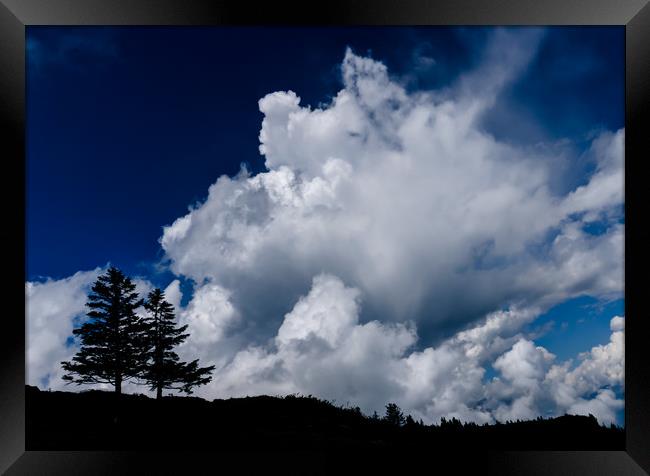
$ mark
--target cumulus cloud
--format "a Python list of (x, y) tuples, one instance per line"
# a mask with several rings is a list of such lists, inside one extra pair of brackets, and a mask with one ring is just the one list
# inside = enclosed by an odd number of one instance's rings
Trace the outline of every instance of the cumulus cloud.
[(617, 423), (616, 412), (624, 409), (624, 400), (618, 399), (613, 391), (609, 389), (603, 389), (598, 391), (597, 395), (591, 399), (580, 399), (567, 410), (569, 414), (587, 415), (592, 414), (601, 422), (605, 424)]
[(565, 373), (565, 368), (561, 367), (556, 370), (559, 376), (579, 394), (593, 393), (606, 386), (623, 386), (624, 382), (624, 317), (617, 316), (611, 319), (610, 327), (612, 331), (609, 344), (594, 346), (590, 351), (579, 355), (580, 363), (574, 370)]
[[(580, 356), (581, 361), (576, 367), (571, 360), (557, 364), (553, 354), (529, 340), (522, 329), (537, 315), (536, 309), (516, 309), (491, 313), (475, 326), (456, 334), (437, 345), (418, 350), (414, 346), (418, 338), (414, 323), (359, 322), (362, 304), (358, 289), (347, 287), (338, 277), (322, 273), (313, 278), (310, 291), (298, 299), (293, 309), (285, 315), (276, 335), (267, 344), (236, 349), (231, 359), (209, 361), (220, 364), (211, 383), (197, 390), (197, 394), (207, 398), (292, 393), (312, 394), (338, 402), (359, 405), (365, 413), (381, 412), (386, 401), (396, 401), (413, 416), (428, 422), (438, 422), (441, 417), (455, 417), (465, 421), (488, 422), (533, 418), (539, 415), (593, 414), (603, 423), (616, 422), (616, 411), (623, 407), (612, 389), (623, 384), (622, 330), (623, 317), (613, 317), (611, 342), (604, 346), (597, 346)], [(491, 364), (499, 374), (490, 381), (485, 383), (485, 367)]]
[(622, 205), (623, 131), (603, 132), (594, 140), (589, 153), (598, 166), (586, 184), (560, 195), (549, 185), (558, 173), (554, 156), (545, 149), (518, 147), (498, 141), (480, 128), (480, 115), (491, 107), (499, 91), (525, 69), (539, 39), (539, 31), (499, 31), (488, 45), (483, 63), (476, 70), (461, 77), (456, 86), (444, 91), (407, 93), (379, 61), (346, 52), (341, 68), (344, 87), (327, 106), (318, 109), (300, 105), (300, 97), (292, 91), (270, 93), (258, 102), (264, 117), (259, 138), (269, 171), (252, 177), (244, 170), (234, 179), (223, 175), (210, 188), (207, 200), (167, 227), (160, 240), (173, 271), (201, 283), (206, 279), (232, 291), (232, 301), (249, 322), (263, 322), (261, 341), (273, 335), (282, 318), (308, 286), (312, 277), (322, 272), (331, 273), (359, 290), (365, 302), (362, 320), (396, 321), (415, 320), (424, 339), (434, 341), (442, 329), (454, 331), (496, 309), (513, 304), (547, 306), (576, 295), (621, 295), (623, 226), (614, 221), (604, 234), (595, 236), (584, 231), (584, 226), (603, 210)]
[(304, 341), (312, 337), (321, 339), (332, 347), (336, 347), (345, 333), (356, 323), (358, 312), (358, 291), (354, 289), (347, 289), (338, 279), (325, 275), (320, 275), (314, 278), (312, 289), (307, 297), (299, 299), (291, 312), (286, 315), (277, 335), (278, 342), (282, 345), (287, 345), (294, 341)]
[(398, 392), (399, 382), (394, 380), (400, 356), (416, 339), (415, 330), (403, 324), (383, 325), (376, 321), (359, 324), (359, 291), (345, 286), (336, 276), (322, 274), (314, 277), (310, 292), (298, 300), (292, 310), (286, 314), (276, 336), (266, 346), (251, 346), (237, 352), (233, 359), (220, 369), (210, 385), (198, 390), (197, 394), (226, 396), (259, 393), (277, 394), (299, 392), (321, 395), (341, 402), (352, 401), (364, 406), (380, 405), (386, 391)]
[(183, 321), (188, 324), (190, 330), (195, 336), (194, 340), (199, 344), (207, 344), (214, 343), (220, 340), (229, 324), (239, 316), (229, 300), (229, 292), (214, 284), (209, 284), (195, 290), (194, 295), (188, 307), (183, 314)]
[(497, 405), (493, 415), (500, 420), (509, 420), (531, 418), (538, 415), (577, 414), (593, 414), (603, 423), (617, 422), (616, 412), (624, 407), (624, 401), (617, 397), (615, 390), (622, 390), (624, 386), (624, 317), (617, 316), (611, 319), (611, 333), (609, 344), (595, 346), (589, 351), (579, 355), (579, 363), (574, 366), (572, 361), (554, 363), (555, 356), (542, 347), (536, 346), (530, 341), (522, 339), (510, 350), (498, 358), (493, 365), (501, 375), (487, 385), (487, 394)]
[(611, 319), (610, 324), (610, 329), (613, 331), (623, 331), (624, 329), (624, 318), (620, 316), (616, 316)]
[(100, 267), (94, 270), (76, 273), (72, 276), (59, 280), (49, 279), (43, 282), (26, 282), (27, 366), (27, 383), (45, 388), (60, 389), (63, 384), (61, 377), (63, 373), (60, 367), (60, 362), (72, 357), (77, 350), (67, 339), (72, 336), (75, 318), (79, 318), (85, 314), (85, 305), (90, 288), (101, 272)]
[[(204, 395), (299, 391), (353, 401), (369, 409), (379, 400), (399, 399), (409, 410), (428, 420), (450, 415), (480, 421), (534, 416), (540, 412), (586, 408), (577, 404), (587, 387), (566, 394), (564, 403), (552, 399), (547, 388), (561, 386), (579, 375), (593, 387), (610, 383), (610, 377), (589, 381), (587, 368), (604, 363), (592, 356), (571, 371), (570, 363), (552, 365), (555, 358), (522, 330), (549, 306), (579, 295), (608, 299), (622, 296), (624, 227), (621, 223), (624, 130), (599, 133), (583, 156), (595, 165), (587, 180), (561, 190), (553, 184), (570, 181), (558, 164), (557, 147), (524, 147), (500, 142), (483, 130), (481, 120), (503, 89), (525, 70), (543, 34), (533, 30), (498, 30), (487, 44), (482, 63), (445, 90), (407, 92), (381, 62), (346, 51), (341, 67), (343, 87), (328, 105), (318, 108), (303, 106), (295, 91), (275, 91), (258, 101), (263, 118), (259, 139), (268, 171), (251, 177), (244, 168), (236, 178), (222, 176), (210, 187), (208, 198), (165, 229), (160, 241), (174, 273), (230, 291), (227, 299), (242, 317), (239, 330), (244, 349), (238, 349), (229, 336), (228, 352), (220, 351), (218, 375)], [(492, 364), (500, 376), (485, 386), (485, 366)], [(602, 220), (605, 232), (590, 234), (585, 225)], [(228, 320), (228, 312), (218, 311), (213, 320)], [(361, 349), (374, 357), (362, 365)]]
[(180, 286), (180, 281), (177, 279), (175, 279), (164, 289), (165, 299), (177, 309), (180, 308), (183, 295)]

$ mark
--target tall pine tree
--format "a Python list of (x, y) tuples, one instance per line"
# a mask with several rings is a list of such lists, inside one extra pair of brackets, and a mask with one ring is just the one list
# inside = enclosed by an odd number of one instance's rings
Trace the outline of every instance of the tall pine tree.
[(62, 377), (70, 383), (84, 384), (107, 383), (114, 386), (115, 393), (119, 395), (122, 389), (122, 383), (142, 375), (145, 370), (147, 352), (144, 321), (135, 314), (135, 310), (143, 303), (135, 291), (135, 284), (118, 269), (113, 266), (94, 283), (86, 305), (91, 310), (86, 314), (90, 319), (79, 328), (73, 330), (73, 334), (81, 339), (81, 347), (77, 354), (69, 361), (62, 362), (62, 368), (68, 373)]
[(174, 307), (166, 300), (163, 292), (158, 288), (149, 293), (145, 307), (148, 313), (146, 320), (147, 332), (147, 339), (149, 350), (149, 359), (147, 369), (143, 377), (144, 381), (150, 385), (151, 390), (156, 390), (156, 398), (161, 399), (163, 389), (175, 389), (190, 394), (192, 387), (208, 383), (211, 379), (210, 374), (215, 366), (200, 368), (197, 360), (189, 362), (181, 362), (174, 349), (190, 335), (183, 332), (187, 329), (187, 325), (177, 327), (175, 323)]

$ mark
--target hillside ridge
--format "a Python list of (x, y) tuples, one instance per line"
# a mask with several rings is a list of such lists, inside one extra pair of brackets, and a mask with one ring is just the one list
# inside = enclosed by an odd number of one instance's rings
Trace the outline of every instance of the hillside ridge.
[(509, 450), (624, 450), (625, 433), (623, 428), (601, 426), (593, 416), (566, 415), (553, 418), (482, 425), (463, 423), (456, 419), (445, 420), (439, 425), (424, 425), (411, 419), (401, 426), (389, 423), (383, 419), (365, 416), (357, 407), (343, 407), (309, 395), (261, 396), (208, 400), (197, 397), (165, 396), (160, 401), (140, 394), (122, 394), (118, 399), (113, 392), (93, 390), (79, 392), (45, 391), (26, 385), (26, 450), (99, 450), (200, 449), (213, 451), (262, 450), (303, 450), (412, 448), (472, 448)]

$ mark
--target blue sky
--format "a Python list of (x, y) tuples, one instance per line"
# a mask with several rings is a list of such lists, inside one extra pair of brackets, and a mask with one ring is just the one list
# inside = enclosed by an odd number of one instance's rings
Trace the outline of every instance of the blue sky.
[[(609, 139), (624, 127), (624, 28), (616, 27), (509, 28), (501, 40), (492, 27), (241, 28), (31, 27), (27, 28), (27, 279), (35, 283), (50, 278), (54, 283), (110, 263), (162, 289), (178, 279), (178, 304), (190, 317), (193, 297), (209, 284), (225, 291), (239, 319), (222, 345), (233, 348), (244, 342), (262, 343), (283, 327), (301, 295), (306, 303), (317, 285), (351, 297), (330, 281), (314, 279), (318, 272), (333, 274), (347, 288), (360, 290), (359, 322), (390, 322), (382, 296), (389, 298), (381, 269), (364, 277), (346, 265), (352, 258), (307, 250), (303, 263), (292, 267), (282, 253), (251, 274), (211, 259), (231, 241), (218, 245), (206, 227), (194, 230), (202, 215), (218, 222), (209, 189), (226, 201), (228, 184), (215, 184), (220, 176), (229, 176), (238, 187), (245, 179), (235, 178), (243, 163), (252, 177), (290, 168), (309, 182), (315, 166), (277, 151), (303, 149), (306, 158), (326, 148), (278, 135), (269, 126), (264, 155), (259, 152), (262, 121), (274, 122), (293, 99), (270, 93), (294, 91), (309, 110), (333, 110), (339, 91), (359, 87), (345, 80), (346, 65), (395, 93), (394, 102), (409, 100), (408, 112), (425, 95), (436, 108), (446, 100), (465, 108), (458, 85), (468, 84), (473, 96), (488, 101), (472, 124), (472, 131), (496, 144), (485, 156), (489, 162), (499, 153), (532, 156), (528, 176), (538, 173), (535, 161), (552, 163), (543, 185), (551, 197), (566, 198), (581, 186), (588, 186), (601, 171), (608, 171)], [(393, 300), (396, 321), (416, 320), (419, 340), (413, 345), (418, 353), (475, 324), (481, 316), (519, 304), (540, 309), (535, 319), (520, 326), (519, 332), (563, 362), (610, 340), (610, 319), (624, 315), (622, 289), (614, 293), (598, 270), (559, 291), (529, 283), (524, 276), (551, 261), (549, 253), (566, 253), (571, 264), (615, 235), (624, 221), (621, 202), (608, 203), (606, 210), (600, 202), (590, 207), (565, 205), (575, 211), (524, 240), (527, 252), (504, 252), (504, 236), (485, 229), (482, 241), (468, 238), (472, 260), (453, 263), (473, 288), (471, 297), (463, 300), (459, 285), (426, 272)], [(180, 218), (188, 214), (193, 209), (190, 248), (177, 240)], [(586, 249), (564, 251), (557, 240), (577, 234)], [(362, 167), (344, 155), (364, 149), (336, 149), (332, 155), (351, 163), (355, 172)], [(262, 289), (269, 269), (279, 269), (272, 293)], [(418, 258), (400, 250), (395, 259), (414, 260), (409, 269), (419, 269)], [(492, 365), (485, 365), (484, 382), (500, 374)], [(426, 228), (427, 214), (403, 226)], [(497, 172), (507, 182), (517, 166)], [(389, 214), (360, 211), (381, 221)], [(502, 276), (521, 272), (523, 283)], [(429, 285), (447, 291), (425, 295)], [(524, 233), (513, 217), (512, 234)], [(306, 126), (304, 137), (319, 143)], [(495, 78), (494, 96), (486, 85)], [(506, 216), (512, 208), (506, 207), (495, 216)], [(385, 138), (402, 129), (386, 129)], [(388, 71), (386, 83), (378, 63)], [(378, 109), (373, 121), (384, 121)], [(265, 256), (277, 253), (276, 243)], [(422, 281), (424, 298), (416, 290)], [(245, 210), (259, 206), (250, 201)], [(265, 107), (258, 100), (269, 97)]]
[[(392, 73), (412, 75), (411, 87), (437, 88), (448, 84), (477, 61), (477, 53), (490, 28), (161, 28), (29, 27), (27, 35), (27, 94), (28, 280), (41, 276), (60, 277), (110, 261), (135, 274), (149, 271), (147, 265), (160, 259), (159, 239), (161, 228), (185, 212), (188, 205), (205, 198), (208, 186), (221, 174), (235, 175), (243, 162), (254, 172), (264, 170), (264, 159), (259, 153), (256, 139), (262, 117), (256, 101), (269, 92), (290, 89), (299, 91), (304, 103), (315, 105), (328, 100), (341, 88), (338, 67), (346, 46), (385, 62)], [(556, 28), (551, 29), (529, 71), (501, 96), (498, 109), (486, 121), (486, 127), (497, 136), (514, 141), (536, 141), (572, 137), (583, 148), (596, 127), (617, 129), (624, 126), (624, 32), (622, 28)], [(435, 59), (435, 64), (419, 66), (418, 55)]]

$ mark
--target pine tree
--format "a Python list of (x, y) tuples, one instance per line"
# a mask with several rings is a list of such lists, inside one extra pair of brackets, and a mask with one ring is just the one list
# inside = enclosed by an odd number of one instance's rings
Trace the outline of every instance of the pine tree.
[(417, 425), (415, 421), (410, 414), (406, 416), (405, 422), (405, 426), (409, 428), (412, 428), (416, 426)]
[(84, 384), (107, 383), (113, 385), (117, 395), (121, 394), (122, 383), (142, 374), (146, 360), (146, 344), (144, 338), (144, 324), (134, 311), (143, 304), (135, 291), (135, 284), (118, 269), (112, 266), (105, 274), (99, 276), (93, 286), (86, 305), (91, 310), (86, 314), (90, 319), (79, 327), (73, 330), (73, 334), (81, 339), (81, 348), (72, 359), (61, 363), (62, 368), (68, 373), (62, 377), (69, 383)]
[(386, 406), (386, 412), (383, 420), (392, 425), (399, 426), (404, 425), (405, 421), (404, 415), (398, 405), (394, 403), (388, 403)]
[(173, 305), (166, 301), (164, 294), (160, 289), (155, 289), (148, 296), (145, 308), (148, 313), (146, 320), (147, 329), (146, 331), (149, 350), (149, 357), (147, 369), (142, 379), (150, 386), (151, 390), (156, 390), (156, 398), (161, 399), (163, 389), (175, 389), (190, 394), (192, 387), (208, 383), (211, 379), (210, 374), (215, 366), (199, 368), (197, 359), (188, 363), (181, 362), (173, 348), (185, 341), (189, 334), (183, 333), (187, 329), (187, 325), (176, 327), (174, 309)]

